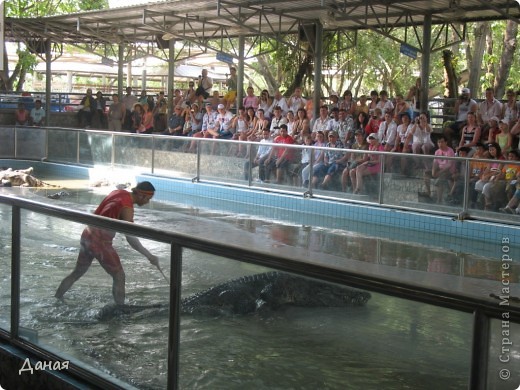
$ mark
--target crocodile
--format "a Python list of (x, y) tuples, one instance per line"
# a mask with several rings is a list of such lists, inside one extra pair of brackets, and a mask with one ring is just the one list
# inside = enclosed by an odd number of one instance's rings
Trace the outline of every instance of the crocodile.
[[(211, 316), (230, 315), (236, 314), (240, 315), (278, 309), (288, 305), (304, 307), (335, 307), (358, 306), (364, 305), (371, 297), (370, 293), (289, 274), (274, 272), (270, 272), (241, 277), (215, 286), (182, 299), (180, 309), (182, 314), (207, 315)], [(152, 314), (167, 313), (168, 305), (161, 304), (145, 305), (119, 305), (112, 304), (104, 306), (98, 314), (97, 319), (104, 320), (123, 315), (130, 315), (134, 313), (147, 313)]]

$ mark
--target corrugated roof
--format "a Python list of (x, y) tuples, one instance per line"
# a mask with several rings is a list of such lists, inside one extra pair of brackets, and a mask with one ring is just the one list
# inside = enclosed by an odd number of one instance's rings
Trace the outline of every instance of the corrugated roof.
[(433, 25), (453, 21), (461, 22), (485, 20), (513, 19), (519, 22), (520, 8), (515, 0), (403, 0), (399, 1), (379, 0), (358, 1), (336, 0), (224, 0), (220, 1), (208, 0), (174, 0), (122, 8), (32, 19), (21, 19), (5, 18), (5, 39), (9, 41), (49, 38), (53, 41), (74, 44), (99, 42), (116, 44), (120, 43), (155, 42), (166, 34), (170, 37), (204, 43), (210, 39), (224, 39), (241, 35), (250, 36), (276, 37), (282, 34), (298, 32), (300, 25), (311, 24), (320, 20), (326, 30), (347, 29), (375, 29), (390, 30), (397, 27), (422, 25), (426, 16), (431, 14)]

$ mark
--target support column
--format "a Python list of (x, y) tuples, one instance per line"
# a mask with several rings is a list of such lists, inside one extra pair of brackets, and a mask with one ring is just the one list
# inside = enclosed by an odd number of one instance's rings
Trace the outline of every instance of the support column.
[(426, 14), (424, 18), (423, 27), (422, 51), (421, 78), (421, 91), (420, 102), (421, 112), (428, 112), (428, 97), (429, 83), (430, 65), (431, 43), (432, 14)]
[(165, 92), (168, 98), (168, 108), (169, 112), (172, 109), (173, 99), (174, 82), (175, 62), (174, 63), (175, 55), (175, 39), (169, 40), (168, 57), (168, 76), (167, 89)]
[(45, 126), (48, 126), (51, 109), (51, 80), (52, 76), (51, 67), (52, 60), (51, 53), (51, 39), (45, 40), (45, 48), (46, 70), (46, 79), (45, 102)]
[(242, 104), (244, 96), (244, 58), (245, 42), (245, 38), (242, 34), (239, 37), (238, 47), (239, 55), (237, 71), (237, 84), (236, 111), (238, 114), (238, 109)]
[(121, 100), (123, 96), (123, 81), (124, 73), (123, 69), (124, 63), (124, 45), (119, 43), (118, 48), (118, 69), (117, 88), (117, 92), (120, 98)]
[(321, 73), (322, 69), (322, 50), (323, 28), (321, 22), (317, 21), (315, 25), (316, 27), (316, 33), (314, 45), (313, 49), (314, 51), (314, 81), (313, 88), (314, 92), (313, 97), (313, 104), (314, 118), (317, 118), (319, 115), (319, 108), (321, 96), (321, 81), (322, 77)]

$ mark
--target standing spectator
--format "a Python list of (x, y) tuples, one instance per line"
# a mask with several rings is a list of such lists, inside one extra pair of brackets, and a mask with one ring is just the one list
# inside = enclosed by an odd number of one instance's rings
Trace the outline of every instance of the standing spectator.
[(195, 94), (198, 98), (201, 103), (203, 99), (207, 99), (209, 96), (213, 86), (213, 82), (212, 80), (208, 75), (208, 71), (207, 69), (203, 69), (199, 78), (198, 86), (195, 92)]
[(127, 87), (126, 89), (126, 93), (122, 100), (123, 105), (124, 104), (126, 112), (124, 121), (123, 122), (123, 129), (131, 131), (132, 129), (132, 121), (131, 116), (134, 106), (137, 102), (137, 97), (134, 95), (132, 95), (132, 87)]
[(44, 124), (45, 118), (45, 111), (42, 106), (42, 103), (40, 99), (35, 100), (35, 106), (30, 112), (29, 120), (29, 124), (32, 126), (41, 126)]
[[(278, 106), (280, 107), (282, 111), (282, 115), (286, 116), (289, 110), (285, 97), (281, 94), (280, 90), (276, 90), (273, 96), (272, 103), (272, 104), (269, 111), (274, 112), (274, 108)], [(293, 113), (294, 115), (294, 110)]]
[(293, 94), (291, 96), (288, 101), (288, 108), (294, 112), (296, 112), (301, 108), (305, 108), (305, 106), (307, 102), (302, 96), (302, 91), (300, 87), (296, 87)]
[(444, 128), (444, 134), (450, 148), (456, 139), (460, 138), (460, 132), (462, 128), (466, 125), (467, 121), (467, 116), (470, 111), (476, 113), (478, 108), (476, 101), (470, 98), (470, 88), (463, 88), (459, 97), (455, 104), (456, 121), (449, 126)]
[(411, 107), (413, 111), (412, 115), (411, 115), (410, 119), (413, 120), (420, 115), (421, 109), (420, 103), (422, 90), (421, 85), (422, 81), (421, 78), (417, 78), (414, 86), (411, 87), (407, 95), (406, 100), (411, 101)]
[(30, 121), (30, 113), (25, 107), (25, 103), (21, 102), (17, 104), (19, 105), (15, 111), (15, 125), (20, 126), (25, 126), (29, 125)]
[(140, 103), (136, 103), (133, 108), (133, 110), (131, 114), (131, 119), (132, 125), (131, 132), (134, 133), (141, 133), (145, 131), (145, 129), (143, 123), (143, 109)]
[(80, 103), (81, 107), (78, 113), (79, 126), (81, 127), (90, 128), (92, 125), (92, 117), (96, 112), (97, 108), (97, 104), (92, 94), (92, 89), (88, 88), (85, 95), (82, 99)]
[(124, 103), (120, 102), (118, 94), (112, 94), (112, 103), (109, 108), (108, 113), (108, 130), (111, 131), (118, 131), (118, 132), (122, 130), (122, 126), (126, 113), (126, 109)]
[(485, 91), (485, 99), (478, 106), (477, 120), (477, 124), (480, 128), (483, 135), (485, 140), (487, 138), (489, 126), (489, 120), (494, 117), (502, 118), (502, 104), (494, 96), (494, 92), (493, 88), (488, 87)]
[(223, 99), (227, 110), (231, 108), (235, 103), (238, 88), (237, 77), (237, 71), (235, 67), (231, 65), (230, 70), (230, 74), (226, 82), (228, 90), (226, 94)]

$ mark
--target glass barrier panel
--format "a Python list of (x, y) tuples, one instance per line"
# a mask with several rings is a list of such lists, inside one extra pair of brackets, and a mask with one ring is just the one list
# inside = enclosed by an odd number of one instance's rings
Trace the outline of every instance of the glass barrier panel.
[(0, 158), (11, 158), (15, 156), (15, 129), (13, 128), (0, 127), (0, 138), (2, 141), (0, 144)]
[(46, 156), (46, 129), (31, 127), (32, 128), (16, 127), (16, 154), (17, 158), (40, 159)]
[(183, 265), (183, 299), (181, 321), (180, 388), (197, 388), (201, 387), (226, 388), (232, 383), (241, 388), (394, 388), (397, 382), (401, 388), (422, 388), (433, 379), (439, 388), (467, 388), (470, 361), (472, 315), (318, 281), (285, 273), (266, 273), (267, 269), (186, 250)]
[(224, 142), (203, 140), (199, 144), (198, 151), (201, 155), (200, 160), (200, 176), (202, 180), (207, 180), (218, 181), (237, 184), (245, 184), (244, 177), (244, 170), (245, 158), (236, 156), (236, 148), (239, 142), (233, 141)]
[(114, 136), (114, 165), (117, 167), (145, 167), (150, 169), (152, 165), (153, 145), (153, 139), (150, 135), (132, 136), (115, 133)]
[(112, 153), (113, 143), (112, 134), (111, 134), (85, 132), (80, 134), (80, 154), (79, 156), (81, 164), (90, 165), (110, 165), (112, 161)]
[[(520, 382), (520, 324), (516, 323), (510, 322), (508, 318), (508, 306), (510, 297), (509, 294), (505, 294), (501, 301), (503, 303), (503, 320), (495, 319), (491, 320), (490, 338), (490, 344), (488, 360), (488, 379), (487, 388), (490, 389), (502, 390), (517, 389)], [(519, 283), (518, 272), (514, 277), (511, 273), (511, 282)]]
[(197, 163), (196, 144), (193, 138), (183, 137), (159, 136), (154, 136), (154, 156), (153, 165), (154, 173), (161, 175), (189, 179), (193, 179), (197, 174)]
[[(480, 161), (474, 161), (470, 162), (470, 169), (471, 175), (469, 189), (469, 204), (470, 212), (476, 215), (491, 215), (511, 221), (518, 222), (517, 215), (517, 211), (520, 201), (520, 184), (518, 180), (520, 169), (520, 163), (512, 161), (504, 162), (490, 160), (490, 162)], [(510, 160), (517, 157), (514, 155), (508, 155)]]
[(50, 161), (57, 162), (77, 163), (77, 159), (78, 137), (80, 136), (80, 132), (68, 130), (64, 130), (48, 129), (48, 149), (47, 156)]
[(0, 204), (0, 219), (5, 222), (0, 225), (0, 328), (10, 331), (11, 301), (11, 249), (11, 222), (12, 218), (11, 207), (7, 205)]
[[(100, 256), (114, 256), (108, 244), (96, 240), (97, 233), (85, 232), (85, 226), (36, 213), (22, 210), (21, 293), (20, 323), (22, 335), (33, 343), (99, 375), (104, 375), (123, 383), (122, 388), (132, 387), (161, 389), (166, 387), (167, 369), (167, 348), (169, 316), (169, 285), (156, 267), (152, 266), (146, 258), (130, 247), (122, 234), (116, 234), (112, 244), (122, 260), (126, 282), (126, 305), (115, 307), (112, 292), (112, 278), (95, 258), (86, 272), (67, 290), (67, 284), (62, 284), (75, 268), (80, 251), (80, 237), (83, 237), (82, 246), (93, 251), (106, 250)], [(163, 272), (169, 277), (169, 245), (141, 239), (142, 244), (154, 254), (160, 257)], [(146, 210), (147, 215), (153, 214), (152, 220), (159, 216), (151, 210)], [(77, 205), (78, 209), (91, 208), (91, 205)], [(55, 297), (59, 290), (64, 297), (60, 300)]]

